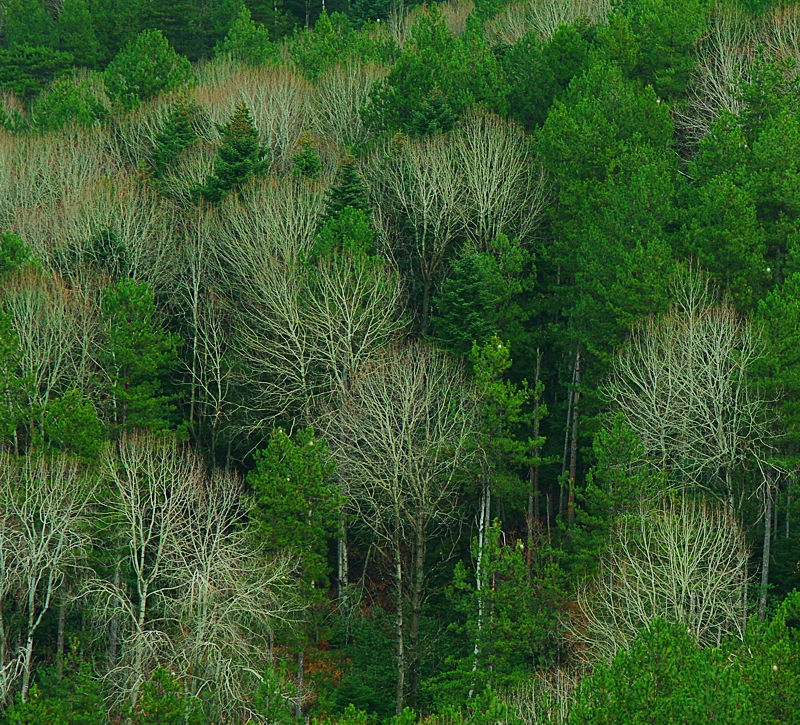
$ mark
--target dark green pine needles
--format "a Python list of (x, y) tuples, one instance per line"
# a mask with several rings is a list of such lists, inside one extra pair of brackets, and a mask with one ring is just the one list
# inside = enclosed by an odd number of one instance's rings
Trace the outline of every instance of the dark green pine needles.
[(214, 171), (198, 189), (199, 194), (208, 201), (218, 202), (231, 191), (239, 187), (252, 177), (263, 172), (268, 167), (267, 150), (261, 143), (251, 115), (246, 105), (240, 102), (236, 107), (229, 123), (219, 129), (222, 135), (214, 165)]

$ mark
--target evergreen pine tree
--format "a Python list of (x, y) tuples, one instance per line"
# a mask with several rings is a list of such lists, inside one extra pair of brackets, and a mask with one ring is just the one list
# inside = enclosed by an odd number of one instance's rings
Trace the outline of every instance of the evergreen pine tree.
[(72, 54), (76, 65), (92, 68), (96, 67), (100, 59), (102, 51), (93, 26), (91, 14), (86, 0), (64, 0), (56, 25), (56, 29), (60, 50), (68, 52)]
[(198, 139), (193, 123), (197, 110), (196, 106), (186, 99), (180, 99), (172, 110), (163, 128), (155, 137), (150, 167), (153, 174), (157, 179), (161, 178), (184, 149), (188, 147)]
[(51, 45), (52, 39), (52, 21), (46, 10), (43, 0), (10, 0), (4, 4), (3, 23), (3, 34), (8, 48), (24, 45), (46, 47)]
[(370, 210), (367, 198), (366, 187), (358, 171), (354, 157), (348, 156), (341, 160), (335, 181), (328, 190), (326, 208), (322, 221), (324, 223), (336, 218), (348, 206), (362, 211), (369, 216)]
[(154, 295), (149, 285), (131, 280), (122, 280), (106, 290), (101, 309), (105, 341), (100, 357), (104, 369), (108, 371), (107, 416), (113, 429), (120, 432), (134, 428), (142, 428), (158, 431), (171, 428), (175, 418), (176, 409), (172, 402), (173, 397), (164, 391), (167, 377), (177, 369), (179, 363), (177, 352), (178, 336), (163, 330), (156, 321)]
[(215, 162), (213, 174), (207, 178), (206, 183), (198, 188), (198, 192), (208, 201), (218, 202), (231, 191), (240, 186), (253, 176), (261, 173), (268, 167), (267, 150), (261, 143), (250, 112), (245, 104), (238, 103), (230, 122), (220, 129), (222, 137)]

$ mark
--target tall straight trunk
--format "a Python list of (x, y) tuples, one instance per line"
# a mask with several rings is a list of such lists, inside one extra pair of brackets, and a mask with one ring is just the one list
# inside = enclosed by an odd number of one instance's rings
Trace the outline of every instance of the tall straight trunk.
[[(559, 516), (563, 513), (564, 495), (564, 479), (567, 473), (572, 412), (574, 397), (574, 388), (572, 386), (568, 392), (568, 402), (566, 419), (565, 423), (564, 444), (563, 448), (561, 474), (559, 478), (559, 488), (558, 511)], [(574, 386), (574, 370), (573, 372), (573, 386)]]
[[(114, 614), (109, 622), (108, 639), (108, 648), (107, 657), (109, 670), (116, 665), (117, 659), (117, 652), (119, 625), (118, 617)], [(120, 567), (118, 561), (115, 566), (113, 581), (115, 590), (118, 590), (120, 583)]]
[(24, 704), (27, 700), (30, 684), (32, 657), (33, 644), (34, 642), (33, 634), (29, 634), (24, 651), (23, 670), (23, 675), (21, 693), (21, 700)]
[(533, 438), (536, 442), (533, 453), (535, 461), (529, 468), (529, 488), (526, 525), (527, 529), (527, 539), (526, 562), (529, 579), (532, 575), (532, 557), (534, 534), (534, 528), (539, 519), (539, 461), (540, 447), (538, 443), (540, 432), (540, 396), (539, 389), (541, 358), (541, 352), (537, 347), (534, 387), (534, 411)]
[(63, 668), (65, 637), (65, 623), (66, 605), (65, 600), (61, 598), (58, 609), (57, 630), (56, 667), (58, 679), (62, 678), (63, 674)]
[[(473, 645), (473, 658), (472, 673), (477, 672), (481, 651), (481, 647), (484, 619), (484, 582), (483, 561), (486, 547), (487, 535), (491, 510), (491, 493), (488, 481), (484, 478), (484, 485), (481, 498), (479, 519), (478, 546), (476, 561), (476, 586), (477, 604), (476, 633)], [(472, 698), (474, 691), (474, 684), (469, 689), (468, 697)]]
[(346, 536), (346, 520), (343, 510), (340, 514), (340, 531), (337, 540), (337, 597), (345, 614), (347, 614), (349, 604), (346, 600), (347, 594), (348, 572), (347, 537)]
[(411, 603), (412, 607), (409, 635), (409, 705), (416, 709), (419, 691), (419, 637), (424, 588), (425, 538), (424, 523), (418, 522), (415, 540), (412, 579)]
[(397, 669), (396, 692), (396, 715), (398, 716), (402, 713), (404, 701), (405, 673), (405, 660), (403, 630), (403, 583), (401, 549), (399, 539), (395, 538), (395, 560), (396, 608), (396, 649)]
[(791, 502), (791, 491), (792, 481), (787, 482), (786, 503), (785, 526), (785, 538), (789, 539), (790, 531), (790, 524)]
[(573, 397), (572, 416), (572, 429), (570, 454), (569, 485), (567, 517), (569, 523), (574, 522), (575, 508), (575, 489), (577, 465), (578, 435), (579, 411), (580, 389), (579, 391), (581, 358), (580, 347), (577, 348), (574, 366), (574, 378), (575, 389)]
[(302, 718), (302, 703), (304, 695), (304, 680), (303, 673), (304, 651), (302, 644), (300, 645), (297, 656), (297, 697), (295, 705), (295, 716), (298, 720)]
[(761, 576), (759, 603), (759, 610), (758, 615), (760, 620), (764, 621), (766, 613), (766, 603), (769, 573), (770, 546), (771, 540), (772, 512), (772, 484), (769, 475), (765, 477), (764, 486), (764, 533), (762, 557)]

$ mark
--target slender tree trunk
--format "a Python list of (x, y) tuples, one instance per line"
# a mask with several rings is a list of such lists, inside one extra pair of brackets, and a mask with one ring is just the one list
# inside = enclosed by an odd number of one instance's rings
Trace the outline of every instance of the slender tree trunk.
[(772, 486), (769, 474), (765, 477), (764, 488), (764, 533), (761, 574), (761, 580), (759, 602), (759, 610), (758, 615), (760, 620), (764, 621), (766, 614), (766, 603), (769, 573), (770, 546), (771, 540), (772, 512)]
[(26, 703), (29, 690), (31, 673), (32, 653), (34, 640), (32, 632), (27, 638), (24, 654), (23, 675), (21, 693), (21, 702)]
[(341, 608), (345, 615), (349, 614), (350, 601), (347, 601), (348, 595), (348, 558), (346, 528), (346, 519), (343, 510), (340, 514), (340, 532), (337, 538), (337, 594)]
[(63, 668), (65, 637), (65, 624), (66, 604), (63, 597), (59, 604), (57, 626), (57, 648), (56, 663), (57, 675), (59, 679), (63, 677)]
[(304, 651), (303, 645), (301, 643), (297, 656), (297, 697), (295, 705), (295, 716), (298, 720), (302, 718), (302, 703), (304, 695), (304, 680), (303, 673)]
[[(116, 664), (117, 660), (117, 647), (118, 643), (119, 621), (115, 613), (111, 618), (109, 623), (108, 640), (108, 651), (107, 656), (109, 669), (113, 668)], [(120, 583), (120, 569), (119, 562), (117, 562), (114, 569), (113, 583), (116, 590), (118, 590)]]
[(540, 432), (540, 398), (539, 389), (541, 358), (541, 352), (537, 347), (534, 387), (534, 415), (533, 438), (536, 443), (533, 453), (535, 460), (534, 464), (529, 467), (529, 489), (526, 526), (527, 526), (527, 539), (526, 562), (529, 578), (532, 576), (532, 557), (534, 533), (534, 527), (539, 518), (539, 461), (540, 447), (538, 443)]
[(412, 614), (409, 635), (409, 705), (416, 709), (419, 689), (419, 638), (424, 586), (425, 542), (424, 522), (419, 522), (417, 526), (414, 556), (414, 565), (411, 603), (412, 607)]
[[(485, 479), (481, 500), (479, 520), (478, 549), (476, 560), (476, 585), (477, 605), (476, 634), (473, 646), (473, 659), (472, 672), (477, 673), (481, 651), (481, 645), (484, 617), (484, 600), (483, 596), (484, 584), (483, 561), (486, 547), (487, 535), (491, 510), (491, 491), (487, 481)], [(467, 698), (472, 698), (474, 691), (474, 683), (470, 688)]]
[(395, 551), (396, 607), (396, 647), (397, 669), (396, 694), (396, 715), (400, 715), (403, 709), (404, 699), (405, 660), (403, 630), (403, 584), (401, 551), (399, 539), (395, 538)]
[(787, 484), (786, 503), (785, 526), (785, 538), (789, 539), (790, 531), (790, 524), (791, 502), (791, 491), (792, 481), (790, 480)]
[(574, 377), (575, 389), (573, 397), (572, 424), (571, 446), (570, 451), (569, 485), (567, 519), (570, 524), (574, 521), (575, 509), (575, 489), (577, 465), (578, 437), (579, 409), (580, 389), (579, 391), (581, 358), (580, 347), (576, 352)]

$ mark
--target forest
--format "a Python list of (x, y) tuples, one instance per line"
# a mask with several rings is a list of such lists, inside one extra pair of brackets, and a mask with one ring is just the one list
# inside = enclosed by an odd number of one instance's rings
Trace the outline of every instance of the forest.
[(564, 725), (683, 722), (753, 725), (800, 722), (800, 132), (800, 4), (762, 0), (444, 0), (427, 5), (371, 0), (0, 0), (0, 723), (11, 725), (189, 725), (235, 723), (363, 725)]

